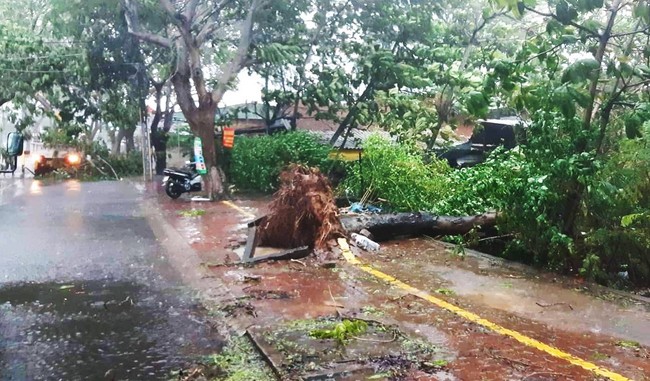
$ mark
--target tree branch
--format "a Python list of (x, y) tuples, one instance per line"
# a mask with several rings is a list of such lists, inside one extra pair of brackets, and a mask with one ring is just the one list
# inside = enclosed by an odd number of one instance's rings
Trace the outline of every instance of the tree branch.
[(151, 33), (142, 31), (139, 24), (138, 4), (133, 0), (123, 0), (123, 5), (125, 12), (125, 18), (127, 25), (127, 29), (130, 34), (141, 40), (167, 48), (172, 48), (172, 41), (165, 37)]
[[(572, 21), (571, 20), (568, 24), (588, 34), (593, 37), (599, 38), (600, 36), (597, 32), (583, 26)], [(533, 8), (528, 6), (524, 6), (524, 9), (531, 12), (541, 16), (548, 17), (550, 17), (558, 21), (560, 21), (557, 15), (551, 13), (547, 13), (541, 12)]]
[(204, 16), (200, 17), (200, 19), (207, 18), (196, 37), (196, 42), (197, 46), (200, 46), (211, 37), (214, 32), (219, 28), (218, 17), (223, 9), (233, 2), (233, 0), (223, 0), (215, 7), (210, 9), (210, 11)]
[(254, 14), (264, 2), (264, 0), (253, 0), (245, 20), (242, 24), (241, 29), (240, 40), (238, 48), (234, 56), (226, 67), (219, 79), (218, 84), (212, 92), (211, 96), (214, 103), (220, 102), (224, 94), (227, 90), (228, 85), (236, 76), (242, 68), (249, 50), (252, 38), (252, 34)]
[(194, 19), (196, 15), (197, 7), (199, 3), (199, 0), (190, 0), (189, 4), (188, 4), (184, 13), (184, 16), (189, 24), (191, 25), (194, 21)]
[(612, 38), (616, 38), (623, 37), (631, 35), (640, 34), (650, 31), (650, 25), (649, 25), (642, 29), (630, 32), (614, 34), (611, 35)]

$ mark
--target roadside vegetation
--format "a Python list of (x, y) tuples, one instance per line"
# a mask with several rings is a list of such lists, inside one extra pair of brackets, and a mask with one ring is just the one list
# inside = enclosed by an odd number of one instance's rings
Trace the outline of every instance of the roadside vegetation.
[[(53, 123), (40, 138), (49, 145), (73, 145), (92, 158), (88, 177), (113, 178), (140, 172), (139, 155), (135, 148), (135, 131), (140, 122), (149, 121), (159, 171), (165, 166), (167, 142), (187, 146), (189, 133), (172, 132), (174, 108), (181, 110), (193, 135), (202, 137), (210, 175), (205, 177), (208, 192), (215, 199), (222, 196), (228, 182), (241, 190), (274, 191), (280, 169), (293, 162), (319, 167), (323, 173), (341, 173), (341, 164), (327, 161), (329, 149), (307, 133), (248, 138), (238, 136), (232, 152), (213, 145), (217, 108), (227, 90), (236, 86), (237, 74), (248, 71), (263, 78), (264, 123), (269, 127), (282, 120), (294, 131), (305, 113), (336, 126), (331, 143), (359, 128), (379, 128), (390, 132), (398, 143), (373, 138), (365, 142), (363, 161), (346, 165), (346, 176), (338, 187), (339, 194), (356, 199), (368, 193), (394, 210), (424, 210), (439, 214), (464, 215), (498, 210), (500, 235), (509, 236), (505, 255), (558, 271), (621, 287), (650, 285), (650, 55), (649, 45), (650, 5), (647, 1), (597, 0), (485, 0), (477, 2), (384, 0), (361, 3), (339, 0), (270, 2), (256, 1), (226, 2), (214, 15), (211, 1), (97, 1), (32, 0), (0, 6), (4, 18), (0, 23), (0, 103), (7, 119), (21, 132), (46, 117)], [(458, 171), (435, 159), (434, 151), (456, 126), (487, 117), (491, 109), (508, 109), (529, 122), (524, 142), (513, 151), (496, 150), (485, 163)], [(107, 147), (95, 144), (98, 135), (108, 136)]]
[(237, 138), (237, 143), (229, 153), (229, 160), (228, 173), (231, 181), (238, 189), (251, 191), (270, 192), (278, 188), (280, 172), (291, 163), (307, 165), (325, 170), (329, 164), (328, 157), (331, 148), (321, 142), (314, 134), (302, 131), (290, 133)]

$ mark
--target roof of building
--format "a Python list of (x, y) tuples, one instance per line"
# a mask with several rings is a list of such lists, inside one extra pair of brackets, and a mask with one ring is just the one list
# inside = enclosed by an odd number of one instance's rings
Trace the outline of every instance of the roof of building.
[(511, 126), (515, 126), (520, 125), (525, 127), (530, 123), (520, 118), (515, 116), (507, 116), (509, 117), (504, 117), (496, 119), (482, 119), (478, 120), (478, 123), (484, 123), (504, 125)]
[[(344, 149), (361, 149), (362, 144), (370, 137), (374, 135), (378, 135), (386, 139), (393, 141), (395, 140), (388, 132), (381, 130), (370, 130), (352, 129), (350, 131), (350, 135), (346, 140), (344, 134), (343, 134), (338, 138), (334, 145), (335, 148)], [(318, 135), (322, 142), (329, 144), (330, 139), (334, 136), (335, 131), (315, 131), (314, 133)], [(345, 140), (345, 144), (343, 144)]]

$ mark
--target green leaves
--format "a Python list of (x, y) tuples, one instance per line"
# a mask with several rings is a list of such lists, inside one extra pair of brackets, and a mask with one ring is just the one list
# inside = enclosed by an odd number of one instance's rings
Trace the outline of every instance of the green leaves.
[(603, 7), (604, 3), (604, 0), (571, 0), (571, 2), (579, 11), (584, 12), (589, 12)]
[(376, 196), (390, 201), (390, 205), (394, 210), (403, 211), (434, 210), (437, 201), (449, 194), (450, 189), (444, 175), (450, 170), (447, 164), (434, 159), (429, 163), (424, 162), (420, 151), (411, 146), (400, 144), (395, 144), (379, 136), (372, 136), (363, 143), (363, 158), (360, 163), (353, 163), (348, 169), (348, 174), (341, 187), (346, 194), (360, 197), (368, 188), (372, 188)]
[(301, 53), (301, 47), (294, 45), (287, 45), (275, 42), (266, 45), (258, 46), (255, 50), (255, 54), (260, 61), (266, 63), (276, 65), (284, 63), (295, 63), (297, 54)]
[(319, 339), (336, 339), (340, 344), (344, 344), (351, 338), (361, 335), (366, 332), (368, 326), (366, 322), (362, 320), (355, 320), (345, 319), (336, 324), (330, 329), (315, 329), (309, 332), (309, 336)]
[(330, 150), (329, 146), (319, 141), (313, 134), (305, 132), (291, 132), (293, 133), (277, 134), (268, 136), (250, 137), (237, 137), (230, 158), (230, 165), (228, 169), (228, 176), (234, 185), (243, 190), (251, 190), (269, 193), (275, 190), (278, 184), (278, 176), (283, 168), (292, 163), (296, 163), (325, 168)]
[(636, 113), (631, 113), (633, 114), (627, 116), (624, 121), (625, 125), (625, 131), (627, 138), (632, 139), (640, 138), (643, 136), (642, 133), (643, 120), (641, 119), (640, 115)]
[(634, 213), (636, 214), (631, 214), (623, 216), (621, 219), (621, 226), (625, 228), (633, 226), (637, 221), (641, 221), (642, 219), (647, 218), (647, 216), (643, 214), (639, 213)]
[(490, 105), (490, 101), (488, 97), (483, 92), (475, 91), (471, 91), (467, 96), (465, 104), (468, 112), (472, 115), (482, 117), (486, 115), (488, 111)]
[(576, 17), (577, 19), (578, 14), (577, 10), (572, 6), (568, 4), (566, 0), (560, 0), (556, 6), (556, 14), (558, 21), (565, 25), (569, 25)]
[(633, 13), (634, 17), (641, 19), (646, 23), (650, 23), (650, 3), (649, 5), (647, 1), (639, 1), (636, 5), (633, 10)]
[(583, 58), (578, 60), (566, 68), (562, 76), (561, 83), (579, 83), (588, 80), (592, 80), (599, 75), (600, 65), (592, 56), (587, 58)]
[(565, 87), (567, 88), (568, 93), (571, 98), (571, 100), (575, 101), (578, 105), (584, 108), (588, 107), (591, 103), (592, 101), (589, 95), (589, 94), (579, 90), (574, 87), (570, 86)]
[(532, 0), (491, 0), (491, 2), (498, 7), (507, 9), (511, 11), (515, 17), (521, 17), (525, 9), (525, 6), (534, 7), (538, 1)]

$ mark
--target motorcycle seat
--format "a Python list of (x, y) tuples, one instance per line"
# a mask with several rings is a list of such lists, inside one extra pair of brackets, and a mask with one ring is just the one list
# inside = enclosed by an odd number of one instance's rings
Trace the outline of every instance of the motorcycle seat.
[(182, 169), (174, 168), (165, 168), (163, 172), (164, 175), (172, 176), (173, 175), (177, 176), (192, 177), (193, 175), (190, 171)]

